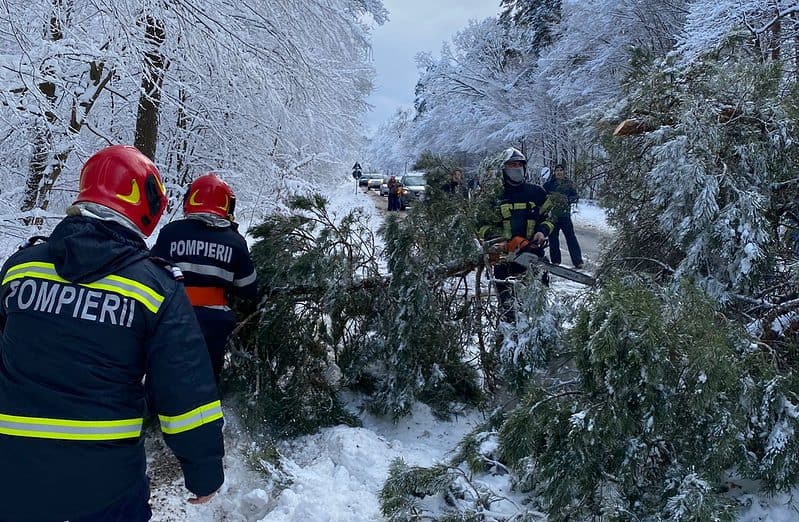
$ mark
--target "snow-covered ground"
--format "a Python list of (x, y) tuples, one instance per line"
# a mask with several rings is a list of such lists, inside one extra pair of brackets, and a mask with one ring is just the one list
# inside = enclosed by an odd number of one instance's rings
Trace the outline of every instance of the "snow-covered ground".
[[(235, 412), (226, 409), (226, 482), (216, 497), (208, 505), (196, 506), (184, 502), (190, 495), (182, 486), (182, 478), (175, 465), (159, 467), (159, 471), (172, 475), (163, 483), (154, 479), (152, 498), (154, 521), (183, 521), (214, 522), (221, 521), (362, 521), (381, 520), (379, 493), (387, 476), (390, 463), (400, 457), (412, 465), (428, 466), (446, 460), (461, 439), (484, 419), (479, 412), (471, 412), (450, 422), (438, 421), (426, 406), (419, 404), (414, 407), (412, 415), (395, 424), (362, 412), (363, 428), (340, 426), (324, 429), (316, 434), (281, 443), (279, 449), (283, 457), (283, 466), (291, 482), (284, 490), (269, 477), (254, 470), (250, 463), (254, 446), (245, 433), (238, 428)], [(166, 450), (158, 443), (148, 445), (156, 448), (156, 460), (167, 459)]]
[[(288, 480), (278, 485), (274, 476), (256, 471), (250, 463), (256, 447), (239, 425), (235, 411), (226, 407), (226, 482), (217, 496), (208, 505), (194, 506), (184, 502), (190, 495), (182, 486), (182, 478), (176, 464), (162, 465), (167, 453), (159, 442), (148, 444), (157, 456), (150, 464), (167, 477), (153, 478), (154, 521), (181, 521), (214, 522), (222, 520), (279, 522), (300, 521), (371, 521), (383, 519), (379, 506), (379, 494), (387, 476), (390, 463), (399, 456), (412, 465), (428, 466), (449, 460), (459, 441), (484, 419), (480, 412), (471, 411), (448, 423), (437, 420), (426, 406), (419, 404), (414, 407), (412, 415), (395, 424), (388, 420), (376, 418), (361, 410), (358, 396), (350, 396), (348, 404), (355, 411), (360, 411), (363, 428), (340, 426), (323, 429), (316, 434), (281, 443), (279, 449)], [(769, 498), (758, 496), (753, 485), (740, 484), (732, 489), (743, 507), (739, 522), (780, 522), (799, 521), (799, 490)], [(334, 212), (343, 214), (356, 207), (363, 207), (374, 232), (383, 223), (371, 197), (355, 190), (350, 182), (327, 194)], [(590, 202), (581, 202), (575, 210), (573, 219), (578, 229), (595, 230), (600, 234), (612, 234), (603, 209)], [(498, 477), (485, 476), (478, 478), (498, 493), (512, 498), (507, 475)], [(571, 294), (583, 291), (584, 287), (561, 279), (553, 284), (555, 292)], [(493, 506), (498, 521), (513, 515), (514, 503), (502, 501)]]

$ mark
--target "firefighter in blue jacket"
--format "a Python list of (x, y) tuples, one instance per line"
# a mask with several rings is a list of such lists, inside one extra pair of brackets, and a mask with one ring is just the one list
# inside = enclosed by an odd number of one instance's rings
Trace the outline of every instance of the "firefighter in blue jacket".
[(144, 448), (141, 435), (145, 402), (143, 379), (146, 375), (165, 440), (181, 463), (187, 489), (195, 495), (189, 503), (207, 502), (223, 482), (222, 412), (201, 332), (182, 286), (165, 267), (152, 259), (143, 239), (153, 231), (166, 205), (166, 194), (155, 164), (133, 147), (110, 146), (94, 154), (81, 169), (79, 195), (46, 242), (21, 249), (6, 261), (0, 275), (0, 521), (149, 521), (149, 489)]
[[(504, 150), (501, 168), (502, 174), (503, 190), (496, 203), (498, 213), (494, 222), (484, 225), (477, 234), (484, 240), (504, 237), (506, 251), (513, 253), (524, 250), (532, 252), (541, 257), (545, 256), (542, 246), (554, 227), (548, 215), (553, 204), (542, 186), (526, 183), (526, 170), (527, 160), (523, 153), (514, 148)], [(510, 262), (504, 262), (494, 265), (494, 276), (500, 307), (500, 319), (507, 323), (515, 323), (515, 317), (513, 284), (506, 282), (507, 278), (522, 276), (526, 271), (526, 267)]]
[(235, 195), (229, 186), (214, 173), (202, 175), (192, 182), (184, 197), (183, 207), (185, 219), (172, 222), (162, 228), (153, 249), (155, 255), (168, 259), (182, 270), (187, 294), (192, 304), (203, 333), (210, 354), (215, 378), (218, 384), (223, 366), (226, 342), (236, 323), (235, 315), (228, 306), (228, 294), (252, 301), (257, 297), (256, 272), (245, 240), (238, 232), (234, 221)]

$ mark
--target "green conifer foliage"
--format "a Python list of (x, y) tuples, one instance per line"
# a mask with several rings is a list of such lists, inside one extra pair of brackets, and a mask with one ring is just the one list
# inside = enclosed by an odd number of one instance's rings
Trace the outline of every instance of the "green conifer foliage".
[(447, 466), (439, 465), (431, 468), (415, 467), (408, 466), (402, 459), (395, 459), (389, 469), (389, 478), (380, 492), (381, 510), (391, 521), (419, 520), (426, 511), (420, 502), (427, 496), (440, 495), (446, 494), (457, 477)]
[(730, 500), (719, 492), (722, 473), (746, 459), (749, 427), (742, 399), (748, 391), (740, 377), (768, 369), (741, 355), (743, 337), (698, 293), (687, 288), (675, 293), (637, 282), (608, 283), (578, 318), (570, 341), (577, 352), (578, 381), (549, 388), (539, 386), (527, 395), (499, 431), (504, 458), (518, 470), (530, 474), (532, 464), (540, 492), (547, 501), (551, 520), (601, 516), (614, 520), (660, 516), (669, 520), (696, 520), (731, 519)]
[(354, 212), (336, 220), (329, 214), (324, 197), (314, 196), (292, 200), (292, 214), (274, 216), (252, 232), (258, 240), (252, 250), (264, 297), (253, 321), (240, 331), (241, 357), (236, 357), (238, 385), (246, 394), (250, 423), (264, 423), (266, 428), (280, 435), (293, 435), (311, 432), (319, 427), (343, 422), (354, 423), (355, 418), (343, 408), (336, 395), (335, 371), (337, 362), (351, 381), (356, 379), (362, 369), (362, 358), (368, 357), (369, 345), (367, 335), (373, 307), (381, 292), (370, 289), (370, 283), (379, 286), (373, 236), (358, 213)]
[(463, 198), (444, 198), (433, 181), (429, 180), (428, 194), (423, 204), (415, 206), (403, 220), (388, 218), (382, 232), (386, 241), (386, 254), (390, 276), (386, 306), (381, 309), (380, 337), (385, 340), (375, 358), (383, 364), (379, 379), (380, 384), (371, 406), (375, 411), (397, 417), (408, 412), (416, 397), (429, 404), (439, 415), (446, 415), (455, 401), (475, 401), (481, 396), (477, 380), (477, 367), (468, 363), (466, 350), (472, 342), (474, 327), (467, 319), (472, 318), (467, 275), (475, 268), (479, 254), (468, 215), (458, 206), (466, 203)]
[(550, 360), (562, 347), (561, 329), (564, 315), (568, 307), (561, 297), (553, 297), (541, 280), (542, 272), (532, 268), (515, 286), (515, 300), (516, 322), (512, 325), (499, 322), (498, 331), (501, 341), (498, 348), (499, 368), (503, 385), (516, 394), (522, 394), (533, 380), (541, 376), (545, 371)]
[(389, 476), (380, 493), (381, 511), (391, 521), (399, 522), (403, 521), (434, 520), (444, 522), (458, 522), (492, 520), (496, 514), (491, 511), (491, 505), (501, 499), (486, 488), (471, 481), (468, 475), (459, 468), (440, 464), (428, 468), (424, 467), (410, 466), (401, 459), (395, 459), (389, 469)]
[[(372, 411), (397, 417), (406, 414), (417, 399), (430, 404), (436, 413), (444, 416), (464, 402), (475, 402), (481, 398), (477, 366), (468, 352), (474, 332), (468, 321), (474, 309), (467, 280), (479, 257), (464, 213), (433, 197), (404, 220), (388, 219), (384, 229), (389, 275), (379, 273), (375, 237), (358, 211), (338, 218), (330, 214), (324, 197), (316, 196), (293, 199), (290, 214), (274, 216), (253, 231), (258, 241), (252, 250), (264, 296), (257, 311), (239, 327), (235, 356), (237, 387), (245, 393), (250, 418), (280, 436), (303, 434), (329, 424), (355, 421), (338, 400), (337, 392), (341, 385), (367, 392)], [(444, 222), (447, 227), (430, 226)]]
[(780, 220), (789, 190), (778, 190), (794, 177), (799, 156), (795, 146), (797, 100), (785, 92), (792, 88), (777, 62), (764, 62), (760, 53), (747, 44), (748, 31), (732, 32), (717, 49), (685, 64), (676, 54), (660, 61), (640, 52), (633, 55), (634, 72), (627, 83), (627, 107), (624, 113), (638, 121), (645, 132), (631, 136), (608, 138), (605, 142), (611, 164), (605, 184), (604, 200), (612, 209), (610, 216), (620, 233), (614, 251), (615, 264), (624, 263), (655, 272), (669, 266), (677, 279), (692, 279), (720, 302), (729, 302), (741, 295), (751, 295), (773, 284), (775, 272), (783, 272), (776, 250)]
[(781, 375), (776, 375), (771, 372), (765, 372), (760, 375), (753, 375), (744, 381), (747, 391), (743, 398), (742, 403), (750, 421), (749, 431), (748, 458), (740, 463), (739, 473), (760, 480), (764, 490), (768, 492), (785, 491), (799, 483), (799, 440), (796, 433), (799, 428), (799, 383), (795, 374), (787, 372)]

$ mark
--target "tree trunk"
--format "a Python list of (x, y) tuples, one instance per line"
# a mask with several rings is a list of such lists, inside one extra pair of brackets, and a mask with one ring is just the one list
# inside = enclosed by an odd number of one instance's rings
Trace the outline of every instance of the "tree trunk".
[(795, 73), (794, 71), (795, 78), (799, 78), (799, 13), (795, 11), (792, 15), (793, 20), (794, 40), (794, 59)]
[[(781, 37), (781, 21), (777, 20), (771, 27), (771, 56), (772, 60), (776, 61), (780, 61)], [(779, 15), (779, 9), (777, 6), (776, 10)]]
[(184, 186), (189, 183), (188, 160), (187, 156), (188, 148), (188, 128), (189, 118), (185, 110), (185, 105), (189, 96), (182, 87), (179, 92), (179, 105), (177, 111), (177, 118), (176, 125), (180, 138), (180, 140), (176, 147), (176, 171), (179, 185)]
[(158, 135), (158, 124), (160, 107), (161, 93), (166, 67), (166, 61), (160, 51), (161, 46), (165, 40), (165, 30), (162, 22), (148, 15), (143, 20), (145, 27), (145, 43), (150, 46), (150, 50), (145, 54), (144, 74), (142, 80), (136, 125), (134, 146), (149, 158), (154, 160), (156, 152)]
[[(42, 204), (42, 182), (50, 173), (55, 165), (51, 162), (50, 157), (53, 146), (53, 138), (50, 127), (56, 120), (56, 115), (49, 109), (56, 104), (56, 84), (50, 81), (45, 81), (37, 85), (48, 105), (42, 112), (43, 117), (33, 130), (33, 152), (29, 164), (29, 171), (25, 186), (25, 190), (20, 210), (24, 212), (30, 211)], [(48, 39), (52, 41), (57, 41), (63, 39), (63, 33), (62, 20), (59, 16), (59, 12), (63, 5), (63, 0), (52, 0), (52, 13), (45, 32)], [(27, 225), (34, 224), (41, 225), (41, 220), (35, 223), (31, 217), (24, 220)], [(41, 71), (44, 76), (51, 72), (49, 67)]]

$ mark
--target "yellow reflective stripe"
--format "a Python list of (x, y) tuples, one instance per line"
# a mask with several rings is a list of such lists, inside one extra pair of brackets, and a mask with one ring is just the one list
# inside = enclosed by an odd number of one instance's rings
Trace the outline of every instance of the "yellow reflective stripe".
[(56, 274), (51, 274), (43, 272), (38, 272), (34, 270), (18, 272), (6, 276), (1, 283), (4, 285), (9, 282), (18, 279), (29, 277), (46, 280), (69, 284), (69, 282)]
[(28, 262), (12, 266), (6, 273), (6, 275), (2, 282), (3, 285), (10, 281), (24, 277), (27, 272), (34, 272), (42, 275), (37, 278), (53, 280), (54, 281), (67, 283), (69, 282), (57, 275), (54, 269), (54, 265), (51, 263), (37, 262)]
[(84, 421), (35, 417), (28, 417), (0, 414), (0, 434), (27, 437), (66, 440), (84, 440), (91, 441), (135, 438), (140, 436), (143, 422), (143, 418), (105, 421)]
[(513, 207), (511, 204), (501, 204), (500, 207), (501, 214), (503, 218), (507, 219), (510, 217)]
[(482, 239), (484, 239), (487, 233), (491, 228), (491, 226), (489, 225), (483, 225), (478, 231), (478, 237)]
[(527, 220), (527, 228), (526, 233), (528, 238), (533, 236), (535, 232), (536, 222), (535, 220)]
[(511, 224), (509, 220), (505, 220), (504, 222), (503, 220), (503, 237), (506, 239), (511, 239), (512, 235), (512, 229)]
[[(130, 298), (139, 302), (152, 312), (156, 314), (164, 300), (164, 296), (160, 295), (149, 287), (135, 280), (112, 274), (90, 283), (77, 283), (77, 285), (87, 288), (110, 291)], [(26, 277), (48, 280), (62, 283), (73, 284), (69, 281), (60, 277), (56, 272), (54, 264), (42, 262), (28, 262), (11, 267), (7, 272), (2, 282), (3, 286), (8, 282)]]
[(117, 275), (111, 274), (102, 279), (116, 282), (132, 286), (150, 296), (153, 301), (157, 302), (159, 306), (164, 301), (164, 297), (156, 292), (151, 288), (137, 281)]
[(524, 210), (528, 209), (528, 203), (526, 202), (518, 202), (513, 204), (513, 210)]
[(171, 416), (159, 415), (162, 432), (166, 434), (175, 434), (185, 432), (216, 420), (223, 418), (221, 407), (221, 403), (219, 400), (203, 405), (188, 412), (177, 416)]
[(548, 196), (545, 200), (541, 207), (540, 206), (542, 215), (543, 214), (547, 213), (552, 209), (553, 205), (552, 199)]
[(548, 228), (550, 234), (554, 229), (554, 225), (552, 222), (548, 221), (545, 221), (541, 223)]

